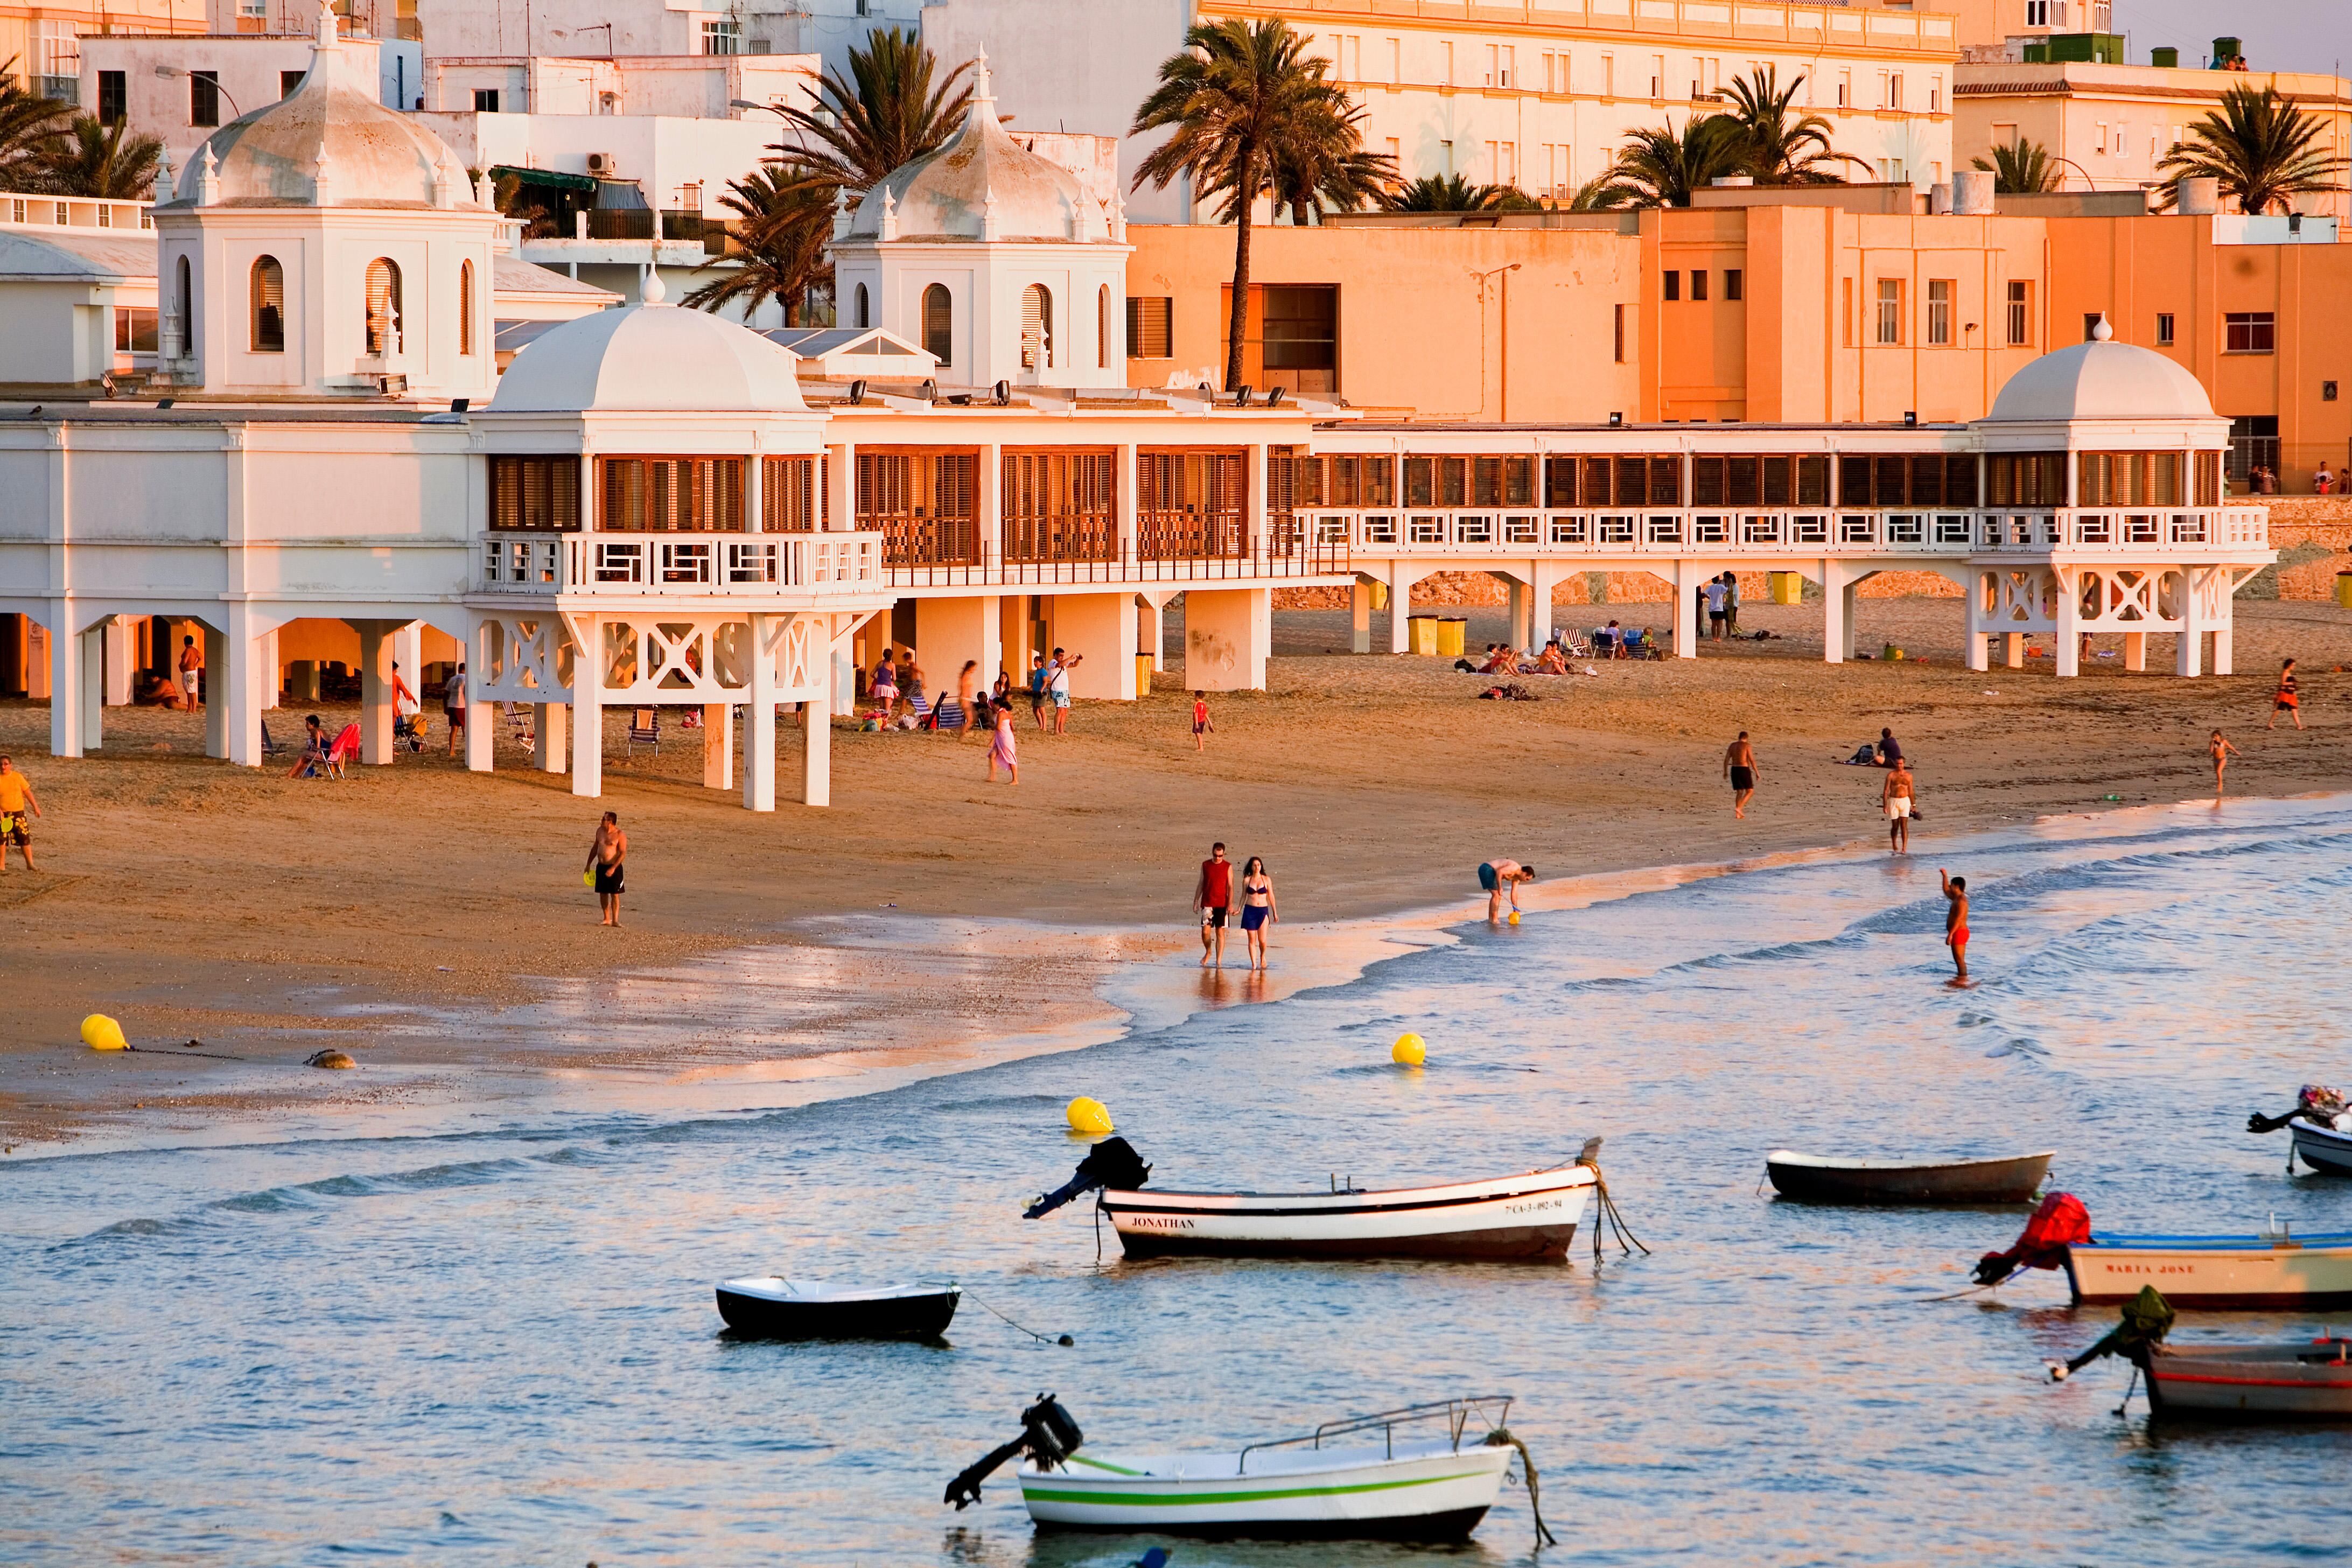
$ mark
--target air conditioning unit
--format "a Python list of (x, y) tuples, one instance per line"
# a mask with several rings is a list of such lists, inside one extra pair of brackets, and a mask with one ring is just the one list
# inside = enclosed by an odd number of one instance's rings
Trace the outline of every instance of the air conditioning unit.
[(587, 173), (592, 176), (610, 177), (614, 174), (616, 163), (614, 155), (608, 153), (591, 153), (586, 155)]

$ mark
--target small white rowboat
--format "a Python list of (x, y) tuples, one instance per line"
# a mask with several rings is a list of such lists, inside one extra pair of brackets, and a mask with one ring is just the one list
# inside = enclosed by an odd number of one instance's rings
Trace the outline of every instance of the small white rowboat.
[(2331, 1175), (2352, 1175), (2352, 1131), (2321, 1126), (2299, 1120), (2290, 1124), (2293, 1154), (2299, 1157), (2314, 1171)]
[(2352, 1232), (2294, 1237), (2283, 1234), (2245, 1237), (2103, 1236), (2067, 1247), (2067, 1266), (2074, 1300), (2081, 1305), (2117, 1304), (2133, 1299), (2143, 1286), (2154, 1285), (2175, 1308), (2238, 1310), (2292, 1309), (2326, 1310), (2352, 1306)]
[[(1050, 1470), (1025, 1463), (1016, 1474), (1028, 1510), (1039, 1526), (1220, 1537), (1395, 1540), (1420, 1542), (1465, 1540), (1494, 1503), (1514, 1448), (1485, 1446), (1475, 1432), (1465, 1441), (1463, 1419), (1478, 1401), (1463, 1401), (1329, 1424), (1314, 1436), (1223, 1453), (1129, 1454), (1088, 1448), (1069, 1454)], [(1449, 1416), (1449, 1432), (1423, 1438), (1399, 1433), (1399, 1425)]]
[(2325, 1339), (2307, 1344), (2158, 1345), (2152, 1348), (2147, 1366), (2153, 1408), (2162, 1413), (2224, 1416), (2352, 1417), (2352, 1340)]
[(1100, 1198), (1128, 1257), (1190, 1255), (1559, 1260), (1565, 1258), (1599, 1175), (1591, 1165), (1580, 1165), (1423, 1188), (1284, 1194), (1104, 1190)]

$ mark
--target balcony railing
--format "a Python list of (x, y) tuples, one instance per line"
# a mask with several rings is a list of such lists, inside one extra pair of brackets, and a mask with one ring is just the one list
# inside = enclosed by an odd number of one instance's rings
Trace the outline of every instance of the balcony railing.
[(2169, 553), (2267, 547), (2267, 512), (2258, 508), (2054, 511), (1659, 509), (1561, 511), (1498, 509), (1436, 510), (1388, 508), (1359, 510), (1311, 510), (1299, 514), (1317, 547), (1349, 546), (1360, 553), (1477, 556), (1502, 554), (1765, 554), (1859, 552), (1945, 558), (1985, 551), (2084, 551)]
[(478, 585), (485, 590), (551, 595), (773, 595), (782, 591), (833, 588), (870, 590), (883, 584), (883, 539), (878, 532), (788, 533), (784, 534), (491, 533), (480, 540)]
[(891, 564), (887, 581), (894, 587), (971, 586), (978, 590), (1003, 586), (1053, 586), (1137, 581), (1160, 582), (1277, 581), (1347, 575), (1353, 569), (1349, 544), (1309, 540), (1302, 529), (1286, 529), (1228, 554), (1123, 558), (1114, 554), (1094, 558), (1026, 560), (997, 554), (971, 563)]

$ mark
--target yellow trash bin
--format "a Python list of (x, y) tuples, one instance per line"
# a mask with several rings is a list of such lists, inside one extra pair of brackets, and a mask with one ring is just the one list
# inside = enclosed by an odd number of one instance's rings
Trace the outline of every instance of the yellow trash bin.
[(1436, 652), (1440, 657), (1459, 658), (1465, 654), (1466, 643), (1467, 617), (1444, 617), (1436, 622)]
[(1408, 617), (1408, 649), (1414, 655), (1433, 656), (1438, 652), (1439, 625), (1437, 617), (1429, 616), (1413, 616)]
[(2336, 600), (2341, 607), (2352, 608), (2352, 571), (2338, 572), (2336, 578)]
[(1769, 595), (1771, 602), (1777, 605), (1797, 605), (1802, 602), (1803, 579), (1801, 574), (1790, 572), (1776, 572), (1769, 574)]
[(1153, 666), (1152, 656), (1148, 653), (1139, 653), (1136, 657), (1136, 689), (1139, 696), (1150, 693), (1152, 687)]

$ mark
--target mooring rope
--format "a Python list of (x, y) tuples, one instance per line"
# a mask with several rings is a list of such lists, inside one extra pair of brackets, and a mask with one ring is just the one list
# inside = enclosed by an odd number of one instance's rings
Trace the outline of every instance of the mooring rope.
[(1506, 1427), (1498, 1427), (1490, 1431), (1485, 1439), (1485, 1447), (1510, 1447), (1517, 1449), (1525, 1472), (1525, 1482), (1530, 1497), (1530, 1506), (1537, 1533), (1537, 1546), (1559, 1543), (1541, 1519), (1539, 1500), (1539, 1476), (1526, 1444)]
[(1074, 1338), (1066, 1333), (1056, 1336), (1051, 1336), (1028, 1329), (976, 1296), (967, 1288), (961, 1288), (962, 1297), (980, 1306), (1018, 1331), (1043, 1343), (1074, 1346)]
[[(1593, 1171), (1600, 1218), (1605, 1219), (1621, 1247), (1621, 1255), (1629, 1256), (1637, 1247), (1645, 1257), (1652, 1251), (1631, 1230), (1611, 1195), (1605, 1179), (1596, 1163), (1580, 1159), (1576, 1163)], [(1597, 1263), (1602, 1253), (1601, 1226), (1598, 1219), (1592, 1227), (1593, 1252)]]

